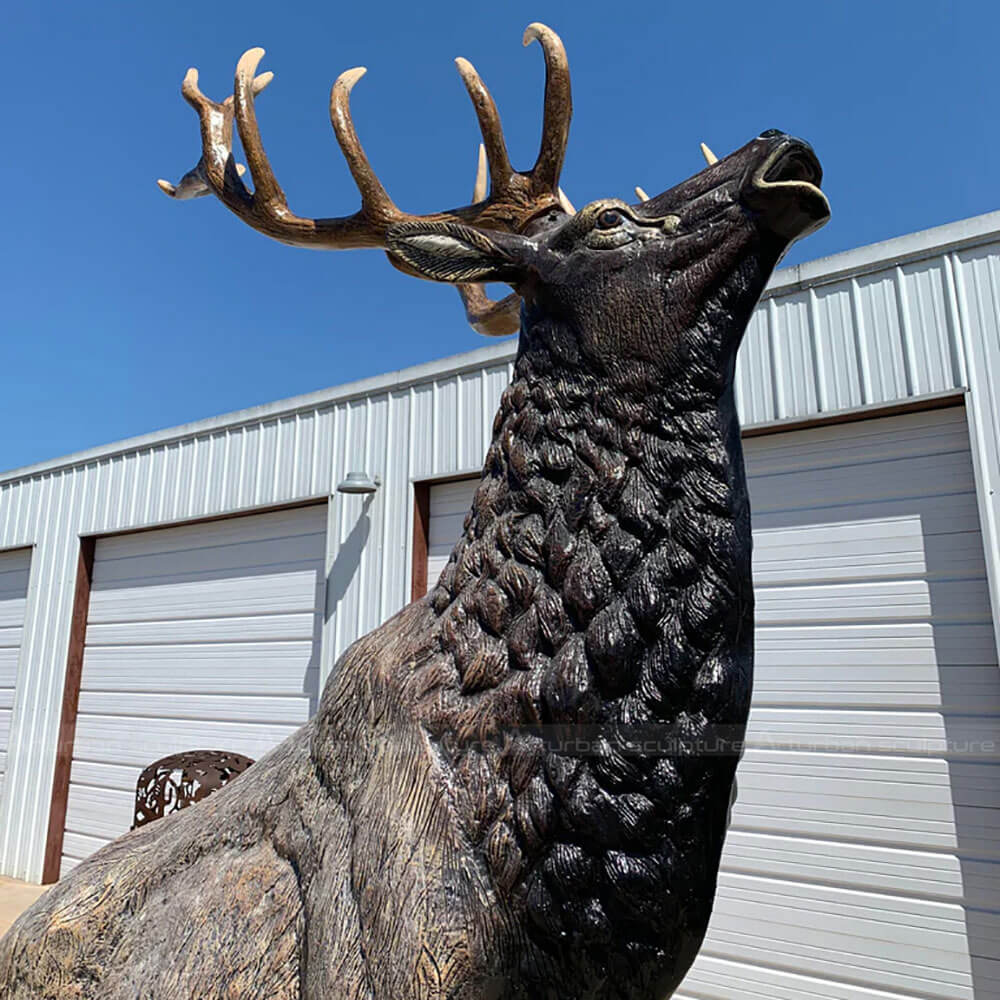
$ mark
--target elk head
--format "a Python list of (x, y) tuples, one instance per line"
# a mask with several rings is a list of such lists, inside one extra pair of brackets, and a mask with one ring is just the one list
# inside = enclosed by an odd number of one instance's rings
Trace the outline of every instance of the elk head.
[[(721, 161), (702, 145), (709, 167), (661, 195), (629, 205), (616, 199), (599, 200), (575, 212), (558, 185), (572, 116), (568, 61), (558, 34), (535, 22), (524, 31), (524, 45), (536, 39), (543, 47), (546, 69), (543, 133), (539, 154), (530, 172), (515, 171), (510, 162), (496, 105), (474, 67), (465, 58), (455, 60), (478, 117), (483, 142), (472, 204), (423, 217), (404, 213), (392, 201), (372, 169), (354, 129), (349, 103), (350, 91), (367, 70), (359, 67), (343, 72), (331, 88), (330, 121), (361, 195), (361, 208), (351, 216), (315, 219), (294, 215), (270, 167), (257, 126), (253, 98), (271, 82), (273, 73), (255, 74), (264, 50), (251, 48), (238, 62), (233, 95), (217, 104), (199, 91), (197, 69), (188, 70), (181, 93), (200, 115), (202, 158), (177, 186), (161, 179), (158, 186), (172, 198), (189, 199), (212, 193), (249, 225), (281, 243), (319, 249), (383, 248), (396, 268), (421, 277), (458, 284), (472, 328), (486, 335), (509, 335), (519, 329), (521, 301), (557, 310), (576, 323), (599, 356), (625, 352), (678, 354), (678, 344), (659, 334), (690, 329), (707, 302), (706, 293), (722, 284), (740, 286), (739, 304), (722, 295), (732, 313), (725, 327), (740, 332), (771, 270), (791, 242), (825, 223), (830, 210), (820, 189), (821, 167), (807, 144), (772, 129)], [(254, 191), (247, 189), (231, 149), (234, 119), (248, 162)], [(488, 300), (481, 285), (490, 280), (511, 283), (516, 292), (499, 302)], [(642, 334), (629, 343), (621, 317), (634, 314), (655, 336)]]
[(486, 232), (453, 222), (408, 222), (394, 226), (388, 233), (388, 249), (421, 276), (447, 282), (508, 282), (516, 288), (524, 304), (525, 336), (546, 316), (569, 326), (591, 368), (605, 372), (631, 360), (654, 365), (672, 383), (699, 362), (719, 390), (731, 380), (732, 363), (751, 311), (776, 263), (794, 240), (825, 223), (830, 209), (818, 185), (822, 169), (808, 144), (773, 129), (665, 193), (632, 206), (618, 199), (599, 199), (569, 217), (554, 209), (531, 220), (524, 234)]

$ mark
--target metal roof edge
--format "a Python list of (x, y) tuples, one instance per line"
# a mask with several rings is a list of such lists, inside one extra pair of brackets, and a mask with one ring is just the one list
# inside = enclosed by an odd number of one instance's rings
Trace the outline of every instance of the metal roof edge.
[(348, 400), (406, 388), (413, 385), (508, 361), (514, 357), (518, 343), (513, 337), (499, 343), (312, 392), (155, 431), (10, 470), (0, 472), (0, 485), (35, 477), (39, 475), (89, 464), (121, 455), (248, 424), (285, 417), (301, 411), (328, 407)]
[(761, 297), (765, 298), (840, 280), (853, 275), (869, 273), (947, 252), (1000, 240), (1000, 210), (980, 215), (903, 235), (799, 264), (776, 271)]
[[(168, 428), (21, 467), (0, 473), (0, 485), (112, 458), (116, 456), (251, 423), (288, 416), (296, 412), (328, 406), (354, 398), (377, 394), (507, 361), (516, 354), (516, 340), (512, 338), (499, 343), (371, 377)], [(783, 294), (947, 252), (1000, 240), (1000, 211), (995, 211), (830, 255), (776, 271), (761, 298)]]

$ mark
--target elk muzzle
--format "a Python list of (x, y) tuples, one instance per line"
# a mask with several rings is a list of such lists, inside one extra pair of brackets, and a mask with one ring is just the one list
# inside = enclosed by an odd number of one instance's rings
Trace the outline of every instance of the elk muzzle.
[(822, 226), (830, 217), (830, 206), (819, 186), (822, 180), (822, 168), (811, 146), (802, 140), (774, 129), (761, 134), (757, 142), (766, 141), (763, 160), (752, 168), (742, 190), (741, 200), (746, 207), (756, 214), (767, 229), (789, 242), (799, 239)]

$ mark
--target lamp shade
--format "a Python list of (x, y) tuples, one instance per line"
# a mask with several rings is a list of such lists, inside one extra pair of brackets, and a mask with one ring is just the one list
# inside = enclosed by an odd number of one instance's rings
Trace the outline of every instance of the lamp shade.
[(371, 494), (377, 491), (380, 484), (378, 477), (371, 477), (365, 472), (352, 471), (336, 486), (337, 492), (347, 494)]

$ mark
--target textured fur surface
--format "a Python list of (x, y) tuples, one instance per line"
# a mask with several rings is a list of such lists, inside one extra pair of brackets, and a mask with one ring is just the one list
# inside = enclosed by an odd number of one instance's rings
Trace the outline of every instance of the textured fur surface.
[(525, 996), (663, 996), (686, 969), (703, 935), (710, 910), (736, 756), (708, 751), (707, 742), (742, 730), (749, 704), (752, 657), (749, 518), (735, 418), (718, 399), (718, 379), (665, 394), (659, 370), (636, 361), (596, 374), (562, 326), (544, 321), (528, 328), (514, 383), (503, 398), (484, 476), (460, 543), (431, 598), (441, 617), (442, 652), (432, 665), (434, 686), (416, 704), (437, 753), (458, 778), (465, 838), (481, 850), (494, 886), (515, 906), (521, 933), (517, 971)]
[(517, 266), (526, 306), (514, 380), (503, 396), (482, 478), (461, 539), (434, 591), (353, 645), (336, 666), (315, 719), (229, 786), (197, 806), (126, 835), (85, 861), (21, 917), (0, 944), (0, 996), (25, 998), (342, 998), (346, 1000), (659, 1000), (677, 985), (696, 954), (710, 915), (733, 775), (749, 706), (752, 668), (750, 521), (732, 386), (736, 350), (754, 304), (786, 243), (738, 200), (748, 172), (778, 141), (761, 138), (705, 173), (629, 213), (610, 243), (600, 230), (601, 206), (497, 252), (501, 267)]

